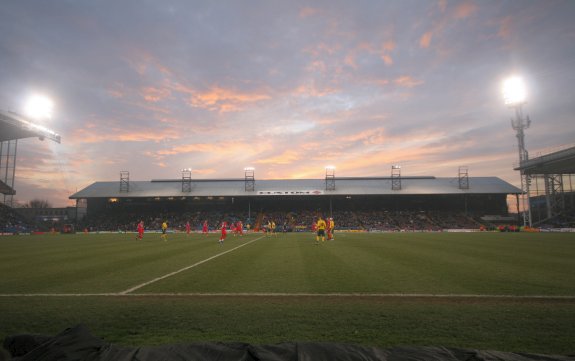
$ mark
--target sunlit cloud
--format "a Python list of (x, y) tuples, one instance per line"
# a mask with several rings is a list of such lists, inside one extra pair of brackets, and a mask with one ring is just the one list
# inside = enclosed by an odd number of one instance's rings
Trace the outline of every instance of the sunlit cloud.
[(141, 90), (141, 94), (144, 99), (149, 102), (153, 102), (154, 103), (159, 101), (170, 96), (171, 93), (169, 89), (163, 88), (157, 88), (153, 87), (149, 86), (151, 87), (146, 87)]
[(387, 66), (388, 64), (388, 66), (393, 64), (393, 60), (391, 56), (386, 54), (384, 54), (383, 56), (382, 54), (382, 59)]
[(319, 11), (318, 9), (310, 7), (303, 7), (305, 8), (301, 8), (299, 12), (299, 16), (303, 18), (312, 16), (317, 14)]
[(101, 143), (114, 141), (131, 142), (148, 142), (146, 141), (159, 142), (168, 139), (179, 139), (182, 135), (174, 129), (120, 129), (122, 128), (106, 129), (96, 128), (86, 129), (80, 128), (73, 131), (71, 140), (76, 144), (83, 143)]
[(385, 141), (385, 128), (381, 127), (373, 128), (361, 131), (357, 133), (348, 134), (338, 137), (337, 141), (345, 143), (354, 142), (360, 142), (364, 144), (370, 144), (381, 143)]
[(395, 84), (402, 87), (411, 88), (418, 86), (424, 83), (422, 80), (419, 80), (407, 75), (396, 78), (394, 81)]
[(441, 12), (445, 12), (447, 5), (447, 0), (439, 0), (438, 2), (438, 6)]
[(300, 159), (300, 154), (294, 150), (289, 149), (276, 156), (270, 157), (263, 159), (259, 159), (254, 163), (257, 164), (290, 164)]
[(303, 84), (298, 87), (294, 91), (293, 95), (307, 97), (323, 97), (337, 92), (336, 88), (328, 86), (319, 86), (314, 82), (310, 82), (312, 83)]
[(454, 17), (457, 19), (462, 19), (466, 18), (470, 16), (477, 11), (477, 5), (471, 1), (467, 1), (465, 2), (460, 3), (455, 7), (454, 12)]
[(433, 34), (431, 31), (428, 31), (421, 36), (420, 41), (419, 43), (422, 48), (427, 48), (430, 46)]
[[(461, 163), (472, 166), (472, 176), (500, 176), (513, 183), (520, 180), (511, 167), (516, 155), (513, 133), (509, 126), (509, 111), (497, 97), (499, 75), (508, 72), (510, 66), (527, 69), (537, 88), (530, 91), (535, 97), (527, 109), (532, 109), (533, 125), (527, 132), (529, 147), (548, 147), (562, 139), (573, 139), (571, 82), (566, 74), (572, 74), (569, 59), (573, 59), (573, 21), (567, 16), (570, 2), (528, 2), (513, 0), (498, 3), (437, 0), (421, 6), (408, 2), (352, 2), (335, 6), (269, 3), (259, 11), (246, 11), (241, 3), (225, 4), (226, 12), (217, 3), (180, 4), (175, 12), (166, 13), (165, 5), (149, 3), (139, 6), (136, 20), (131, 6), (119, 3), (112, 18), (103, 11), (89, 11), (85, 4), (61, 9), (67, 13), (57, 23), (26, 2), (6, 2), (0, 16), (9, 32), (0, 33), (0, 42), (9, 50), (0, 59), (4, 77), (0, 87), (0, 109), (11, 108), (30, 79), (36, 79), (60, 95), (58, 122), (63, 142), (47, 149), (45, 141), (26, 154), (27, 144), (18, 142), (17, 195), (32, 195), (36, 186), (51, 197), (104, 180), (119, 180), (118, 171), (128, 168), (138, 180), (178, 177), (181, 168), (192, 166), (194, 177), (238, 177), (245, 165), (257, 166), (257, 178), (322, 178), (325, 164), (336, 164), (338, 176), (388, 176), (390, 163), (403, 162), (406, 174), (453, 175)], [(97, 37), (69, 21), (80, 13), (96, 25)], [(39, 21), (27, 23), (12, 14), (29, 14)], [(508, 127), (507, 133), (487, 124), (496, 122)], [(183, 22), (179, 14), (195, 13)], [(477, 131), (471, 124), (485, 124)], [(277, 10), (270, 19), (268, 10)]]
[(193, 168), (192, 170), (192, 174), (205, 175), (209, 175), (217, 173), (217, 170), (212, 168), (208, 168), (200, 169)]
[(209, 155), (215, 157), (235, 155), (243, 154), (245, 156), (252, 156), (266, 150), (269, 147), (267, 143), (263, 143), (251, 146), (248, 144), (242, 142), (226, 141), (217, 141), (213, 143), (199, 143), (178, 145), (167, 148), (149, 152), (149, 156), (154, 156), (161, 157), (194, 153), (200, 153), (203, 155)]
[(270, 95), (263, 92), (251, 92), (228, 89), (217, 86), (213, 86), (209, 90), (203, 91), (188, 89), (190, 88), (178, 87), (178, 88), (189, 94), (188, 104), (193, 107), (206, 109), (211, 111), (228, 112), (232, 112), (242, 110), (245, 105), (250, 105), (262, 101), (270, 99)]
[(123, 98), (125, 95), (125, 93), (121, 86), (122, 85), (116, 85), (112, 88), (108, 89), (108, 93), (111, 97), (119, 99), (119, 98)]

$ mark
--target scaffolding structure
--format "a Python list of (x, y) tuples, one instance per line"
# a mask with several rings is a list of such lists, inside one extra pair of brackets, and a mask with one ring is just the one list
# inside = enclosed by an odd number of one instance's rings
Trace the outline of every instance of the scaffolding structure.
[(252, 167), (247, 167), (245, 168), (244, 169), (244, 179), (245, 191), (247, 192), (251, 192), (255, 191), (255, 179), (254, 175), (256, 170)]
[(328, 191), (333, 191), (336, 189), (335, 178), (335, 167), (331, 166), (329, 166), (325, 168), (326, 173), (325, 174), (325, 190)]
[(121, 193), (125, 192), (128, 193), (130, 189), (129, 172), (130, 171), (121, 171), (120, 174), (120, 185), (119, 192)]
[(399, 165), (392, 165), (391, 170), (391, 189), (394, 190), (400, 190), (402, 189), (401, 178), (401, 166)]
[[(14, 139), (0, 142), (0, 180), (7, 186), (13, 190), (14, 188), (16, 164), (17, 146), (18, 140)], [(13, 197), (15, 192), (7, 192), (7, 194), (3, 194), (3, 204), (13, 208)]]
[(459, 167), (458, 176), (458, 181), (459, 189), (465, 190), (469, 189), (470, 186), (469, 181), (468, 167), (466, 166), (461, 166)]
[(191, 168), (184, 168), (186, 169), (182, 169), (182, 183), (181, 185), (182, 193), (190, 193), (192, 190), (192, 180), (191, 176), (192, 172)]

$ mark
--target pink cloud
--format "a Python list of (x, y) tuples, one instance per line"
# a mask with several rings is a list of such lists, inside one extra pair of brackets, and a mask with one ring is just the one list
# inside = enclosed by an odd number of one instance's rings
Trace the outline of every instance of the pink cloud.
[(118, 128), (104, 129), (98, 129), (94, 128), (90, 129), (84, 129), (80, 128), (72, 132), (70, 139), (74, 139), (80, 143), (101, 143), (111, 141), (139, 142), (150, 141), (158, 142), (167, 139), (177, 139), (181, 137), (181, 134), (176, 130), (171, 128), (167, 129), (122, 129)]
[(419, 46), (423, 48), (427, 48), (430, 46), (433, 34), (431, 31), (428, 31), (421, 36), (419, 44), (421, 45)]
[(261, 91), (241, 91), (233, 89), (228, 89), (218, 86), (213, 86), (207, 90), (203, 91), (191, 88), (181, 84), (176, 83), (169, 86), (174, 90), (189, 95), (188, 103), (191, 107), (206, 109), (212, 111), (217, 111), (222, 113), (229, 112), (233, 112), (242, 110), (244, 106), (266, 100), (270, 99), (271, 95)]
[(311, 55), (312, 57), (317, 58), (321, 57), (325, 54), (329, 55), (333, 55), (342, 48), (340, 44), (332, 44), (320, 43), (315, 46), (311, 47), (308, 47), (303, 50), (303, 52)]
[(370, 129), (360, 132), (353, 134), (345, 135), (338, 138), (338, 143), (344, 142), (349, 143), (357, 142), (361, 142), (364, 144), (374, 144), (379, 142), (383, 142), (385, 139), (385, 130), (382, 126), (378, 128)]
[(393, 60), (390, 55), (384, 54), (383, 56), (382, 54), (382, 59), (387, 66), (388, 64), (388, 66), (393, 64)]
[(157, 102), (165, 98), (169, 97), (171, 93), (169, 89), (163, 88), (158, 88), (150, 86), (151, 87), (146, 87), (142, 89), (140, 93), (145, 100), (149, 102)]
[[(173, 155), (193, 153), (200, 153), (214, 157), (223, 156), (227, 157), (232, 155), (252, 156), (272, 148), (265, 143), (259, 144), (252, 147), (246, 147), (245, 143), (238, 141), (235, 142), (231, 141), (224, 141), (226, 142), (202, 143), (187, 144), (175, 146), (168, 149), (163, 149), (147, 154), (150, 156), (160, 158)], [(222, 146), (223, 143), (226, 146)]]
[(256, 164), (290, 164), (300, 159), (300, 158), (299, 154), (295, 151), (290, 149), (285, 151), (281, 154), (274, 157), (263, 159), (256, 161)]
[(356, 65), (355, 55), (350, 53), (345, 57), (344, 62), (345, 64), (354, 69), (357, 69), (357, 63)]
[(192, 173), (195, 174), (204, 175), (208, 175), (216, 173), (216, 169), (211, 168), (199, 169), (194, 169), (196, 168), (192, 169)]
[(411, 88), (413, 87), (418, 86), (424, 83), (422, 80), (414, 79), (413, 77), (406, 75), (395, 79), (394, 82), (397, 85), (403, 87)]
[(310, 97), (322, 97), (337, 92), (337, 88), (327, 86), (319, 87), (314, 81), (310, 84), (304, 84), (295, 89), (293, 95), (299, 96)]
[(439, 0), (438, 2), (438, 6), (441, 11), (441, 12), (445, 12), (447, 5), (447, 0)]
[(462, 19), (466, 18), (470, 16), (475, 12), (477, 11), (477, 6), (473, 2), (467, 1), (468, 2), (459, 3), (456, 7), (454, 11), (454, 17), (457, 19)]
[(382, 48), (383, 51), (390, 52), (394, 50), (396, 46), (396, 44), (395, 42), (391, 40), (388, 40), (383, 43)]
[(303, 7), (305, 8), (301, 8), (299, 12), (299, 16), (303, 18), (303, 17), (307, 17), (315, 15), (319, 12), (319, 10), (315, 8), (309, 7)]
[(124, 93), (117, 89), (108, 89), (108, 94), (113, 97), (116, 98), (120, 98), (124, 97)]

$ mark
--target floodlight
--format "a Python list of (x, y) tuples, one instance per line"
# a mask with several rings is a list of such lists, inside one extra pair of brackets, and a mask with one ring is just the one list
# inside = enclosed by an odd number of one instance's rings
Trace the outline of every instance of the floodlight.
[(53, 109), (54, 105), (51, 99), (45, 96), (41, 95), (34, 95), (28, 99), (25, 105), (24, 112), (27, 116), (31, 118), (36, 120), (47, 119), (51, 119), (53, 114)]
[(247, 171), (253, 171), (256, 169), (253, 167), (245, 167), (244, 170)]
[(193, 170), (190, 168), (186, 168), (182, 169), (182, 172), (190, 172)]
[(392, 169), (401, 169), (401, 166), (399, 165), (392, 165)]
[(525, 103), (526, 99), (526, 88), (523, 79), (517, 76), (513, 76), (504, 81), (503, 86), (503, 93), (504, 101), (506, 105), (513, 106)]
[(331, 166), (326, 166), (325, 169), (328, 170), (335, 170), (335, 166), (333, 166), (329, 165)]

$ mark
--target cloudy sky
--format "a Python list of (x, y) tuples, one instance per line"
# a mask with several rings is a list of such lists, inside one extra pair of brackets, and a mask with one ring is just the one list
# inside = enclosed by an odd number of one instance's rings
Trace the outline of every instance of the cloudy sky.
[(29, 94), (44, 93), (55, 101), (54, 118), (45, 124), (62, 135), (62, 144), (30, 138), (19, 141), (15, 186), (19, 203), (35, 198), (48, 200), (55, 206), (69, 205), (68, 196), (96, 181), (120, 181), (120, 171), (130, 171), (130, 180), (181, 178), (181, 168), (193, 168), (193, 178), (242, 178), (244, 166), (254, 166), (256, 179), (301, 178), (324, 178), (326, 165), (336, 165), (336, 176), (390, 176), (392, 164), (402, 164), (402, 176), (457, 177), (459, 166), (468, 166), (470, 176), (497, 176), (517, 186), (520, 178), (512, 168), (518, 161), (517, 142), (509, 121), (513, 112), (502, 103), (501, 82), (510, 74), (521, 74), (528, 86), (528, 101), (524, 109), (533, 121), (526, 133), (526, 145), (532, 156), (575, 142), (575, 0), (490, 0), (472, 1), (432, 0), (219, 1), (129, 0), (124, 1), (4, 0), (0, 12), (0, 109), (20, 112)]

